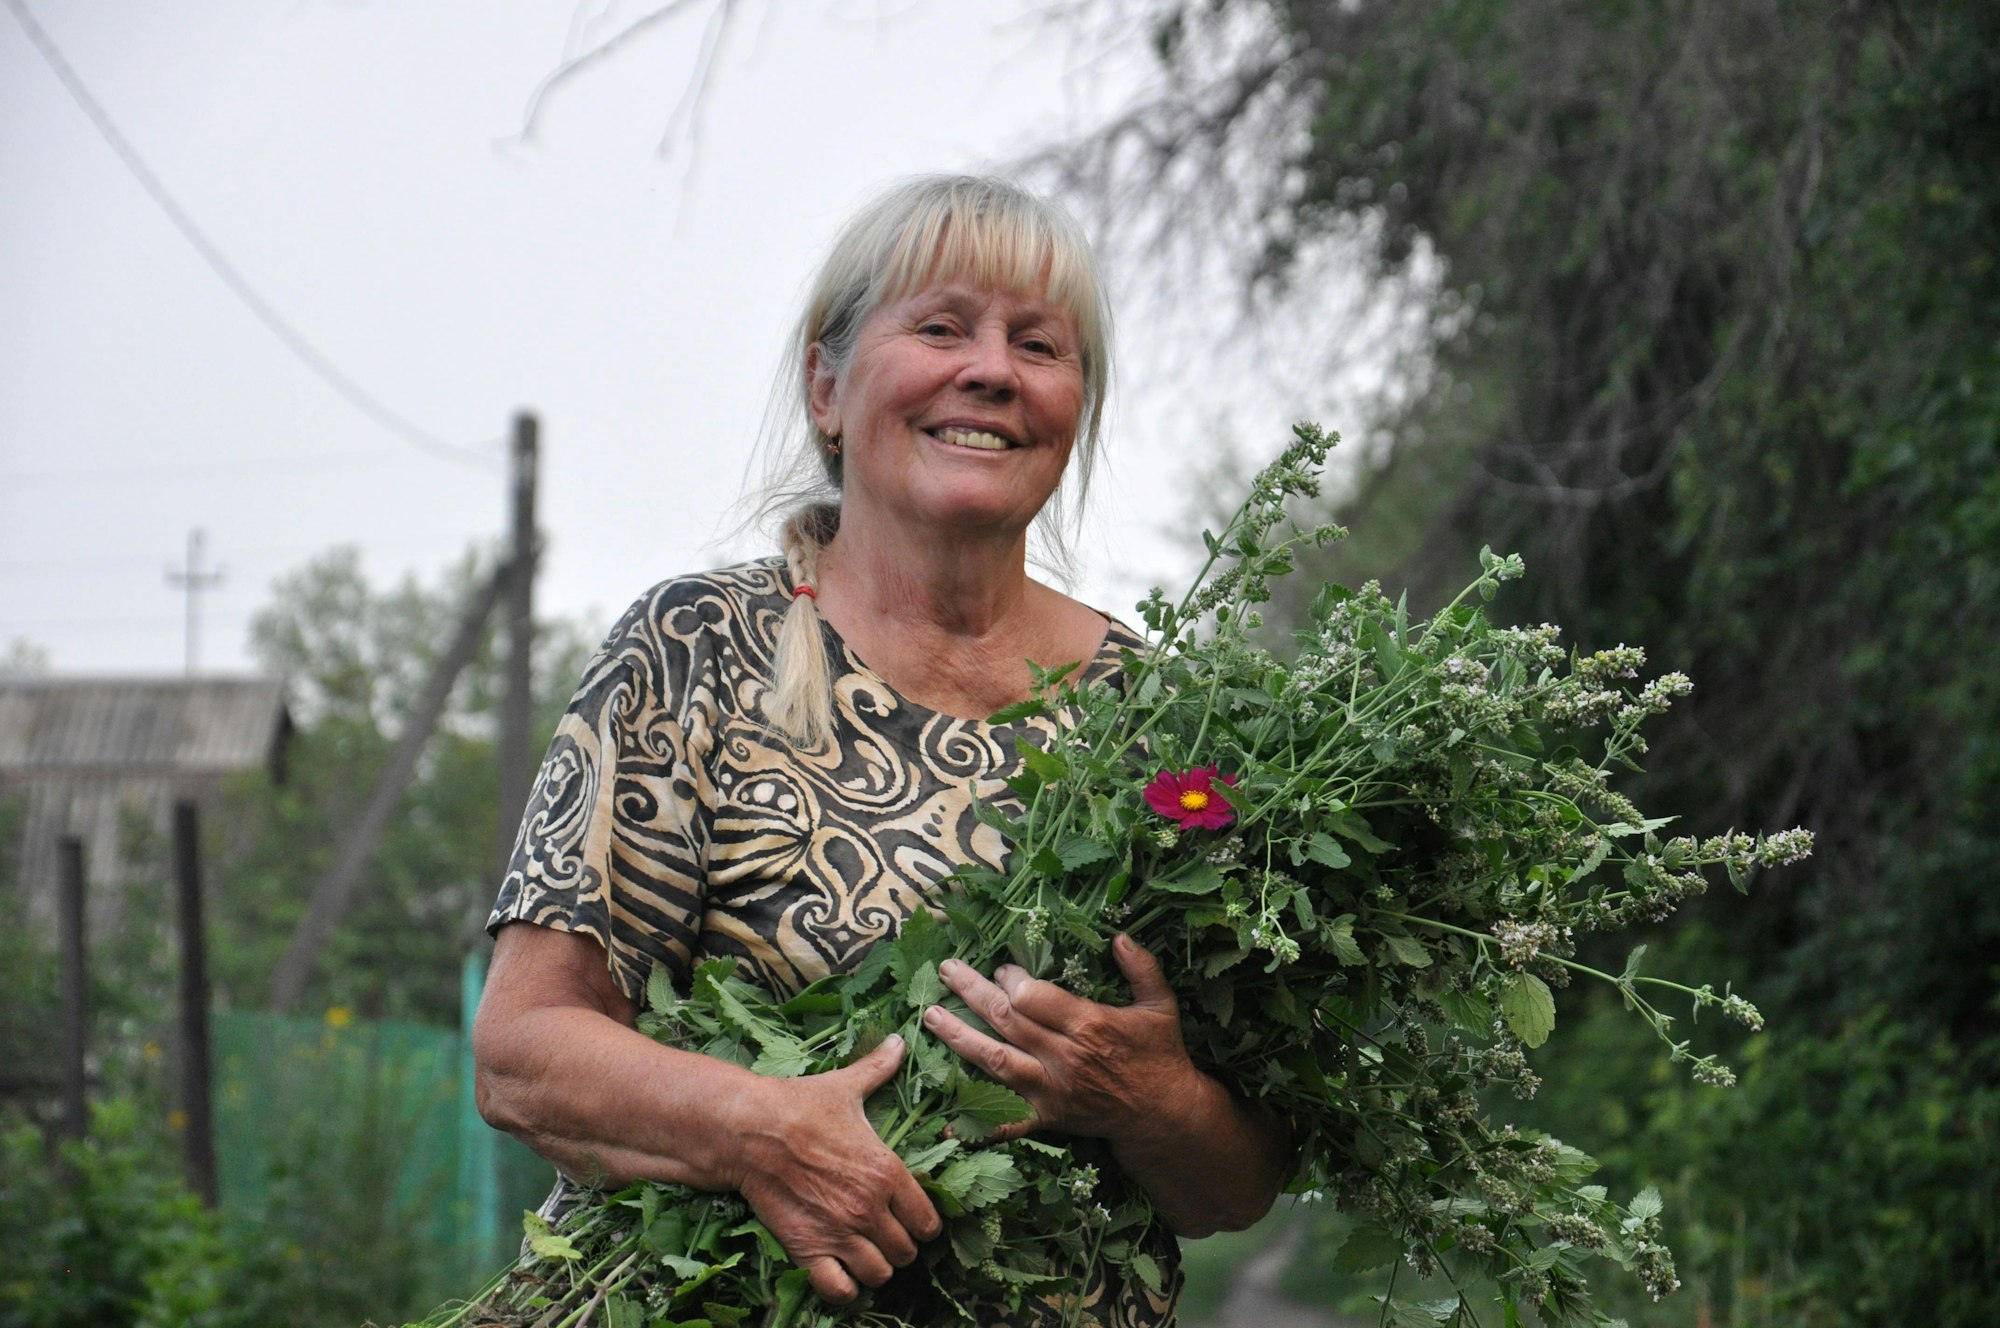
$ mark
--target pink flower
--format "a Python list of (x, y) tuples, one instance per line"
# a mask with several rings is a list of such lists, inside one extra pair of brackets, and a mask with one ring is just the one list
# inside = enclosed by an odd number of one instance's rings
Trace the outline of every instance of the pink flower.
[(1153, 810), (1184, 828), (1201, 829), (1221, 829), (1234, 821), (1235, 815), (1221, 785), (1234, 786), (1236, 776), (1220, 773), (1216, 766), (1210, 764), (1179, 773), (1163, 770), (1148, 783), (1143, 792), (1144, 799)]

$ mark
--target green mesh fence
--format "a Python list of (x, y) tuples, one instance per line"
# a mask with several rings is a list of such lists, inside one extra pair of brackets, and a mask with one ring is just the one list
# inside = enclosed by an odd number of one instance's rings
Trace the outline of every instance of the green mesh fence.
[[(220, 1205), (229, 1217), (254, 1224), (281, 1210), (356, 1231), (379, 1232), (377, 1257), (410, 1259), (438, 1272), (438, 1285), (468, 1291), (511, 1258), (520, 1240), (520, 1211), (540, 1202), (554, 1177), (550, 1165), (484, 1123), (473, 1108), (467, 1038), (457, 1030), (390, 1021), (361, 1021), (335, 1009), (317, 1020), (219, 1010), (213, 1018), (214, 1092)], [(467, 1009), (476, 1005), (482, 968), (467, 964)]]

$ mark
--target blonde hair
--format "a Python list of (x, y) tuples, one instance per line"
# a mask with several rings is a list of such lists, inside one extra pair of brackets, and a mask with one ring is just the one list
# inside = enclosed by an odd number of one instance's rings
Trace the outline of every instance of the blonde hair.
[(823, 433), (811, 417), (807, 365), (816, 348), (819, 366), (839, 377), (850, 365), (860, 327), (881, 304), (947, 279), (964, 279), (986, 288), (1040, 292), (1068, 316), (1077, 334), (1083, 393), (1076, 443), (1062, 483), (1035, 521), (1045, 549), (1041, 559), (1066, 574), (1071, 562), (1064, 531), (1081, 507), (1099, 453), (1101, 424), (1110, 384), (1110, 313), (1094, 258), (1080, 225), (1061, 207), (1004, 178), (942, 175), (911, 178), (881, 193), (839, 233), (808, 294), (804, 310), (788, 342), (765, 431), (766, 477), (756, 511), (766, 518), (785, 512), (780, 537), (794, 596), (781, 624), (764, 711), (770, 723), (800, 746), (817, 747), (831, 736), (831, 692), (822, 625), (813, 596), (797, 588), (817, 586), (818, 554), (838, 529), (842, 470), (836, 440)]

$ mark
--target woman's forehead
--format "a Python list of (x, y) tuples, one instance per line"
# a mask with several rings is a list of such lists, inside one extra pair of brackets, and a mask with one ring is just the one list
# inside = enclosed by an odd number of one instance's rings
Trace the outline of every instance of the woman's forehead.
[(1019, 311), (1030, 316), (1054, 316), (1075, 323), (1074, 310), (1051, 297), (1045, 280), (1027, 284), (981, 282), (967, 274), (948, 274), (887, 296), (882, 306), (935, 303), (954, 308), (991, 303), (997, 299), (1019, 307)]
[(1082, 330), (1089, 324), (1091, 303), (1086, 284), (1051, 253), (1017, 256), (1025, 261), (1006, 262), (989, 253), (938, 254), (928, 264), (893, 274), (881, 297), (881, 304), (899, 303), (932, 293), (974, 296), (1001, 293), (1026, 304), (1043, 306)]

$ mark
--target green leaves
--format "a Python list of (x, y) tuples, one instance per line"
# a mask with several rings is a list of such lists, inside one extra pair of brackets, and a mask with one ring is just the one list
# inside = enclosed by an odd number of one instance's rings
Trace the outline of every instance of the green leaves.
[[(1560, 670), (1553, 629), (1495, 629), (1465, 596), (1422, 624), (1375, 588), (1317, 595), (1314, 628), (1295, 662), (1278, 659), (1251, 639), (1247, 613), (1286, 546), (1273, 502), (1291, 477), (1266, 489), (1255, 529), (1233, 522), (1217, 540), (1228, 570), (1180, 610), (1160, 600), (1151, 612), (1176, 635), (1173, 651), (1131, 657), (1126, 695), (1037, 677), (1045, 698), (995, 718), (1054, 722), (1018, 735), (1010, 795), (972, 807), (1008, 846), (1006, 860), (966, 866), (941, 885), (941, 917), (921, 907), (849, 974), (828, 977), (776, 1006), (724, 961), (701, 965), (683, 998), (658, 974), (649, 984), (648, 1030), (779, 1077), (825, 1071), (897, 1032), (910, 1041), (901, 1071), (867, 1101), (867, 1118), (947, 1214), (948, 1239), (926, 1256), (940, 1294), (961, 1306), (995, 1295), (1062, 1294), (1088, 1258), (1149, 1289), (1173, 1279), (1146, 1251), (1147, 1207), (1094, 1174), (1102, 1155), (1030, 1137), (994, 1144), (995, 1132), (1033, 1117), (1021, 1094), (976, 1075), (917, 1021), (920, 1009), (938, 1003), (980, 1022), (942, 983), (938, 964), (955, 955), (983, 973), (1004, 957), (1086, 999), (1120, 1005), (1131, 995), (1107, 943), (1122, 928), (1157, 956), (1178, 999), (1188, 1054), (1237, 1093), (1298, 1125), (1297, 1188), (1323, 1184), (1365, 1197), (1339, 1266), (1360, 1271), (1443, 1247), (1486, 1276), (1576, 1277), (1579, 1243), (1547, 1235), (1581, 1197), (1568, 1188), (1594, 1164), (1551, 1140), (1495, 1130), (1478, 1111), (1481, 1092), (1530, 1079), (1520, 1048), (1545, 1046), (1557, 1024), (1545, 966), (1569, 961), (1573, 932), (1657, 913), (1661, 892), (1747, 848), (1658, 840), (1660, 826), (1610, 790), (1602, 772), (1540, 730), (1590, 728), (1623, 704), (1613, 655), (1599, 659), (1588, 689)], [(780, 1252), (748, 1214), (712, 1222), (702, 1197), (639, 1201), (652, 1263), (686, 1282), (741, 1257), (710, 1300), (768, 1313), (792, 1304)], [(1228, 773), (1229, 825), (1191, 831), (1150, 808), (1143, 790), (1154, 773), (1203, 766)], [(1458, 1301), (1392, 1306), (1396, 1322), (1447, 1324), (1465, 1317)], [(1617, 984), (1645, 1012), (1636, 953)], [(1488, 1184), (1519, 1199), (1496, 1219)], [(1632, 883), (1621, 893), (1600, 869), (1614, 860)]]
[(949, 1196), (966, 1212), (977, 1211), (1007, 1197), (1020, 1188), (1023, 1182), (1013, 1159), (1005, 1153), (988, 1150), (961, 1157), (951, 1163), (935, 1179), (935, 1189)]
[(989, 716), (986, 723), (996, 726), (1010, 724), (1026, 718), (1039, 716), (1047, 713), (1047, 704), (1040, 697), (1031, 697), (1025, 700), (1007, 706)]
[(1408, 1247), (1406, 1238), (1379, 1222), (1370, 1220), (1359, 1222), (1350, 1229), (1334, 1254), (1334, 1266), (1342, 1272), (1361, 1273), (1386, 1266), (1400, 1259)]
[(1065, 838), (1056, 850), (1061, 867), (1066, 870), (1074, 871), (1106, 860), (1116, 855), (1116, 851), (1110, 844), (1086, 835), (1072, 835)]
[(1416, 968), (1427, 968), (1434, 962), (1429, 951), (1422, 943), (1407, 935), (1389, 933), (1382, 936), (1383, 945), (1396, 962)]
[(1321, 940), (1330, 947), (1340, 963), (1349, 967), (1360, 966), (1366, 962), (1366, 957), (1355, 937), (1354, 931), (1355, 915), (1350, 913), (1341, 915), (1325, 923), (1320, 932)]
[(1335, 840), (1326, 834), (1314, 832), (1305, 843), (1303, 854), (1305, 858), (1332, 869), (1340, 869), (1351, 865), (1351, 859)]
[(1359, 814), (1351, 810), (1341, 810), (1322, 814), (1319, 819), (1321, 824), (1335, 833), (1373, 854), (1385, 854), (1391, 852), (1394, 846), (1376, 835), (1367, 821)]
[(1060, 753), (1045, 750), (1024, 739), (1017, 740), (1017, 749), (1027, 770), (1045, 784), (1055, 783), (1069, 774), (1069, 763)]
[(1553, 1032), (1556, 1014), (1553, 995), (1541, 978), (1524, 971), (1512, 974), (1503, 986), (1499, 999), (1499, 1008), (1510, 1030), (1530, 1048), (1537, 1048), (1544, 1044)]
[(1145, 884), (1148, 890), (1187, 895), (1209, 895), (1217, 893), (1223, 888), (1224, 880), (1221, 870), (1214, 864), (1206, 861), (1197, 861), (1172, 873), (1149, 878)]
[(971, 1144), (987, 1138), (1000, 1126), (1027, 1120), (1032, 1116), (1032, 1110), (1026, 1100), (1012, 1090), (996, 1082), (960, 1075), (951, 1083), (949, 1100), (945, 1107), (952, 1135)]
[(1438, 994), (1437, 998), (1451, 1024), (1460, 1030), (1484, 1036), (1489, 1035), (1494, 1015), (1491, 1003), (1475, 993), (1448, 988)]
[(524, 1233), (528, 1247), (537, 1256), (544, 1259), (573, 1261), (582, 1256), (568, 1236), (555, 1234), (545, 1219), (533, 1211), (526, 1211), (523, 1215)]
[(928, 968), (934, 976), (938, 963), (952, 955), (956, 943), (952, 935), (928, 910), (918, 909), (905, 920), (890, 948), (889, 967), (896, 978), (906, 984), (913, 982), (921, 971)]

